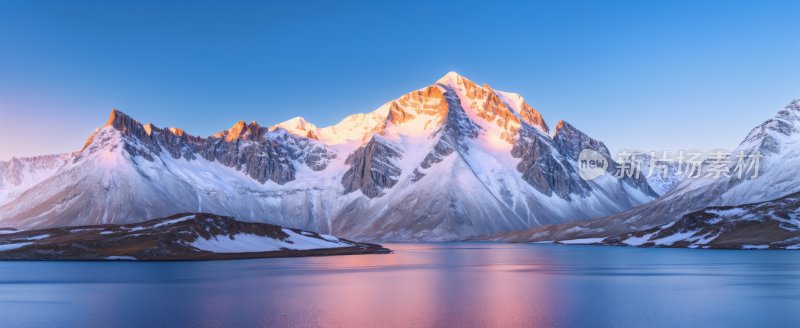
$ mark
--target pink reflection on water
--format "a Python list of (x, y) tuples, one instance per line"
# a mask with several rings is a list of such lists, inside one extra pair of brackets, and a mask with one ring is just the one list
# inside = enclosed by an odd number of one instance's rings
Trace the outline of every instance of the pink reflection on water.
[[(360, 327), (376, 325), (410, 327), (451, 326), (537, 327), (547, 325), (548, 319), (556, 310), (553, 306), (557, 293), (551, 289), (545, 276), (529, 275), (528, 271), (544, 264), (516, 264), (519, 259), (515, 254), (469, 250), (462, 252), (439, 252), (439, 256), (430, 256), (437, 253), (436, 247), (416, 244), (412, 245), (389, 245), (399, 252), (391, 255), (355, 256), (321, 260), (326, 268), (333, 269), (332, 273), (316, 277), (303, 294), (314, 296), (305, 300), (307, 308), (316, 309), (310, 316), (316, 318), (315, 325), (324, 326), (349, 326)], [(442, 262), (459, 270), (441, 270)], [(544, 259), (527, 258), (526, 263)]]

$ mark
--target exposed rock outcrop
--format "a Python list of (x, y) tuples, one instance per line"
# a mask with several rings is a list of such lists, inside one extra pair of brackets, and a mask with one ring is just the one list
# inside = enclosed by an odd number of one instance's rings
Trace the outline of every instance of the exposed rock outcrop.
[(366, 144), (358, 149), (346, 159), (345, 163), (351, 166), (344, 174), (341, 181), (346, 194), (360, 189), (365, 196), (372, 198), (380, 196), (384, 190), (392, 187), (396, 184), (401, 173), (401, 169), (393, 163), (394, 160), (400, 158), (402, 155), (401, 151), (381, 141), (379, 137), (375, 137)]
[[(456, 150), (467, 151), (468, 147), (466, 143), (466, 139), (476, 139), (480, 131), (480, 127), (474, 122), (469, 119), (462, 106), (460, 99), (455, 91), (446, 85), (439, 84), (440, 87), (446, 90), (443, 94), (447, 106), (445, 120), (439, 140), (434, 146), (431, 152), (428, 153), (418, 167), (424, 169), (428, 169), (434, 164), (442, 161), (444, 157), (448, 156)], [(414, 174), (414, 179), (417, 180), (425, 175), (419, 169), (415, 169)]]
[(515, 143), (512, 149), (512, 156), (522, 159), (517, 166), (517, 170), (523, 174), (523, 179), (539, 191), (548, 196), (554, 193), (563, 199), (570, 199), (572, 194), (583, 195), (591, 189), (588, 183), (579, 177), (574, 167), (563, 157), (559, 155), (558, 149), (550, 140), (531, 128), (523, 128), (520, 132), (520, 136)]

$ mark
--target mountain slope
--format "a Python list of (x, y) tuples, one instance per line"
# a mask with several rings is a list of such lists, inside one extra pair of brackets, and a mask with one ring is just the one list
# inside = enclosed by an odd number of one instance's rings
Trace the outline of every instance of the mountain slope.
[(583, 238), (601, 238), (659, 227), (674, 222), (688, 213), (712, 206), (732, 206), (769, 201), (800, 192), (800, 177), (796, 173), (796, 169), (800, 164), (800, 100), (795, 100), (783, 108), (774, 116), (752, 130), (738, 147), (730, 153), (734, 155), (727, 167), (733, 172), (738, 162), (736, 156), (740, 155), (760, 155), (757, 177), (752, 175), (754, 167), (740, 178), (736, 173), (728, 177), (722, 176), (709, 176), (711, 166), (707, 162), (703, 165), (700, 178), (692, 178), (686, 179), (657, 200), (629, 210), (591, 221), (532, 228), (528, 230), (498, 234), (487, 238), (492, 240), (525, 241), (573, 240)]
[(541, 115), (518, 94), (497, 91), (487, 85), (482, 86), (451, 72), (433, 84), (402, 96), (369, 113), (351, 115), (335, 126), (320, 128), (299, 117), (270, 127), (240, 122), (229, 129), (205, 138), (193, 136), (177, 128), (162, 128), (139, 122), (118, 111), (113, 111), (107, 124), (93, 134), (79, 153), (57, 173), (23, 192), (0, 208), (1, 225), (27, 229), (71, 225), (132, 223), (147, 217), (162, 217), (181, 212), (210, 212), (251, 221), (269, 217), (272, 224), (369, 240), (449, 240), (609, 215), (649, 201), (658, 196), (644, 180), (606, 176), (585, 182), (578, 174), (577, 153), (583, 147), (595, 149), (610, 159), (606, 146), (565, 122), (558, 124), (553, 136)]
[(21, 193), (52, 176), (62, 167), (68, 163), (74, 156), (73, 152), (64, 154), (48, 155), (32, 157), (18, 158), (12, 158), (10, 161), (0, 162), (0, 205), (1, 205), (13, 199)]
[(795, 193), (782, 198), (758, 203), (733, 206), (720, 206), (710, 207), (687, 214), (672, 223), (646, 230), (607, 238), (600, 243), (611, 245), (641, 246), (648, 247), (677, 247), (739, 249), (800, 249), (800, 194)]

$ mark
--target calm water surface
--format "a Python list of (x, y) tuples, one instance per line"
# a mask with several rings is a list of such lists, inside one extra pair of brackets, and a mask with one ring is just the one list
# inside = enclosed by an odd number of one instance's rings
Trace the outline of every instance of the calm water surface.
[(328, 326), (373, 327), (589, 327), (790, 327), (800, 323), (800, 251), (722, 251), (483, 243), (445, 243), (441, 244), (389, 244), (396, 254), (328, 257), (200, 262), (145, 263), (123, 262), (0, 262), (0, 326), (163, 327), (196, 326), (236, 327), (241, 326), (300, 327)]

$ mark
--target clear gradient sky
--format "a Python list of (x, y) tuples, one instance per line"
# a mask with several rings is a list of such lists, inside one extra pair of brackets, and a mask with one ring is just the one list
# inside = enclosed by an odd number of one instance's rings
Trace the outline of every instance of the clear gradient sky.
[(193, 134), (209, 135), (244, 119), (270, 125), (299, 115), (320, 126), (332, 125), (348, 114), (370, 111), (401, 94), (428, 85), (452, 69), (479, 83), (488, 83), (496, 89), (521, 93), (553, 125), (563, 118), (616, 150), (626, 147), (647, 150), (734, 147), (751, 129), (800, 94), (800, 1), (523, 1), (519, 2), (407, 1), (340, 2), (336, 1), (28, 1), (0, 0), (0, 158), (78, 150), (87, 136), (106, 120), (111, 108), (117, 108), (140, 120), (162, 126), (178, 126)]

